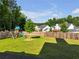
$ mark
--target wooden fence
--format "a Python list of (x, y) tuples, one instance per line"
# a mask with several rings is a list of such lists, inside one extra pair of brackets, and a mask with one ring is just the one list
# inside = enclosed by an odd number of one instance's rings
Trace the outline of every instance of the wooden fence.
[(0, 31), (0, 39), (5, 38), (9, 38), (13, 36), (11, 35), (15, 35), (14, 32), (14, 31)]
[(35, 32), (31, 33), (31, 34), (35, 35), (33, 34), (37, 35), (47, 37), (59, 38), (68, 39), (74, 39), (78, 40), (79, 38), (79, 33), (67, 32), (63, 33), (65, 32)]
[(52, 37), (57, 38), (70, 39), (77, 39), (78, 41), (79, 37), (79, 33), (65, 32), (67, 33), (59, 32), (46, 32), (45, 35), (47, 37)]
[[(50, 37), (57, 38), (70, 39), (74, 39), (79, 40), (79, 33), (66, 32), (65, 33), (61, 32), (34, 32), (30, 34), (32, 34), (38, 36)], [(4, 31), (6, 32), (1, 31), (0, 34), (0, 38), (3, 38), (12, 37), (11, 33), (8, 31)]]

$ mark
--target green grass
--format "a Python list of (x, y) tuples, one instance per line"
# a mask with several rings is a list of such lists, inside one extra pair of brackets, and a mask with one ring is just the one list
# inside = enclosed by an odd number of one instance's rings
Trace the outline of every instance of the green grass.
[[(24, 52), (30, 54), (36, 54), (36, 55), (40, 53), (40, 51), (42, 48), (45, 41), (41, 38), (40, 39), (36, 39), (31, 41), (25, 41), (24, 38), (13, 39), (9, 38), (10, 39), (6, 39), (0, 40), (0, 52), (10, 51), (17, 52)], [(26, 38), (26, 40), (27, 40), (27, 39)]]
[(79, 40), (75, 40), (69, 39), (70, 40), (66, 39), (64, 40), (52, 38), (46, 38), (48, 37), (44, 38), (41, 38), (35, 39), (31, 41), (25, 41), (25, 39), (24, 38), (20, 38), (14, 39), (14, 40), (10, 38), (6, 39), (0, 40), (0, 52), (10, 51), (13, 52), (25, 52), (27, 54), (32, 54), (37, 55), (35, 56), (41, 59), (79, 59)]

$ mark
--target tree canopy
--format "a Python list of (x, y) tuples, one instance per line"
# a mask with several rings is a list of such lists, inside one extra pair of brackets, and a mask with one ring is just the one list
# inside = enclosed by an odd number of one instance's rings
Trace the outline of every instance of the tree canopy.
[[(21, 7), (17, 5), (16, 0), (0, 0), (0, 30), (9, 30), (14, 29), (16, 25), (21, 25), (22, 24), (23, 25), (25, 20), (26, 20), (24, 16), (24, 18), (20, 16), (22, 15), (21, 11), (20, 13)], [(23, 20), (23, 24), (22, 22)]]
[(25, 31), (29, 32), (30, 33), (34, 31), (35, 29), (35, 25), (31, 19), (28, 19), (26, 22), (25, 27)]

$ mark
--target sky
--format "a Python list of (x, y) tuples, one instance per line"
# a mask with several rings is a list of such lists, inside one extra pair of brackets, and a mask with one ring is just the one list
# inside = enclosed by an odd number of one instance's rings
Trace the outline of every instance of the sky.
[(48, 19), (56, 17), (54, 18), (60, 18), (67, 17), (69, 15), (75, 16), (79, 16), (79, 0), (17, 0), (17, 3), (20, 7), (21, 5), (21, 12), (27, 16), (29, 18), (27, 19), (32, 19), (33, 21), (37, 23), (46, 22)]

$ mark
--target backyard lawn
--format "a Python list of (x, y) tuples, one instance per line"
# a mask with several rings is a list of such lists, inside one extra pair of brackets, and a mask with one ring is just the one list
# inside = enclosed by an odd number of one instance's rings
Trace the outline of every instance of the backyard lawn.
[(42, 48), (44, 44), (45, 40), (41, 38), (35, 39), (31, 41), (27, 41), (27, 39), (24, 40), (24, 38), (20, 38), (14, 39), (9, 38), (7, 39), (0, 40), (0, 52), (10, 51), (17, 52), (25, 52), (25, 53), (38, 55), (40, 52), (40, 51)]
[(25, 41), (24, 38), (19, 38), (12, 40), (14, 39), (9, 38), (8, 39), (4, 39), (0, 40), (0, 51), (1, 53), (5, 53), (6, 51), (19, 53), (23, 52), (26, 54), (24, 55), (29, 55), (31, 58), (33, 56), (38, 58), (41, 59), (79, 59), (79, 40), (75, 40), (69, 39), (70, 40), (66, 39), (65, 40), (61, 39), (49, 38), (40, 38), (36, 39), (32, 38), (35, 40), (29, 41)]

